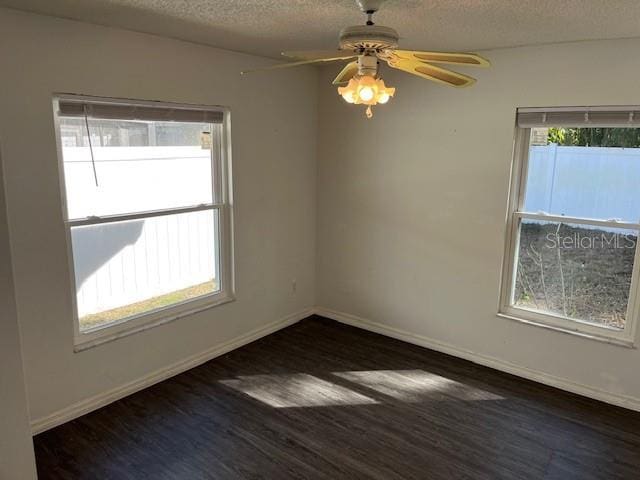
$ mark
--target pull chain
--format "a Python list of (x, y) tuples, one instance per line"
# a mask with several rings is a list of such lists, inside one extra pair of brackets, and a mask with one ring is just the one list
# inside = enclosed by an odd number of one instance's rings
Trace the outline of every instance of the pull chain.
[(96, 187), (99, 187), (97, 174), (94, 154), (89, 126), (87, 112), (86, 105), (87, 104), (83, 105), (85, 125), (87, 130), (88, 142), (91, 156), (91, 160), (94, 177)]
[(371, 105), (369, 105), (366, 110), (366, 117), (369, 119), (371, 119), (373, 116), (372, 108)]

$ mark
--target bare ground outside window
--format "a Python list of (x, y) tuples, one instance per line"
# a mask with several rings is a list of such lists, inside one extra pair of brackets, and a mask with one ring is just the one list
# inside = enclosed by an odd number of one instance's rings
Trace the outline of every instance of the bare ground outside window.
[(521, 226), (514, 296), (514, 305), (621, 329), (624, 327), (632, 275), (637, 237), (637, 232), (625, 231), (607, 231), (586, 225), (572, 225), (563, 223), (524, 221)]

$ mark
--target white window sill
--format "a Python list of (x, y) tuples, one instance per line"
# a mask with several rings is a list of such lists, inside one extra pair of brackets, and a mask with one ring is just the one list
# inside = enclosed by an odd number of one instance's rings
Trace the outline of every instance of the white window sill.
[(231, 294), (219, 294), (205, 296), (159, 310), (154, 311), (130, 319), (105, 325), (76, 335), (74, 343), (74, 352), (78, 353), (91, 348), (168, 323), (173, 321), (235, 300), (235, 296)]
[(635, 349), (636, 347), (634, 340), (607, 334), (608, 330), (603, 328), (602, 334), (590, 332), (582, 331), (578, 329), (579, 322), (575, 322), (576, 326), (573, 328), (543, 322), (537, 319), (525, 318), (525, 314), (529, 313), (525, 310), (514, 313), (497, 312), (498, 317), (522, 323), (579, 337), (600, 342), (627, 348)]

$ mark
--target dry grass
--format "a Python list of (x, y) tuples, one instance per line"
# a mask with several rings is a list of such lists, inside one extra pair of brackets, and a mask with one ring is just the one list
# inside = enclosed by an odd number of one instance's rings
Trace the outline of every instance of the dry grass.
[(87, 315), (80, 318), (80, 329), (85, 330), (108, 323), (120, 320), (132, 316), (137, 315), (191, 299), (214, 292), (217, 288), (214, 281), (212, 280), (207, 282), (142, 301), (121, 307), (94, 314)]

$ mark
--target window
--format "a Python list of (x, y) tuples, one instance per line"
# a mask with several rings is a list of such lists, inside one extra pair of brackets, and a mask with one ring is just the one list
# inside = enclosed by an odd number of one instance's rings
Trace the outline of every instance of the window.
[(88, 344), (129, 331), (135, 331), (230, 299), (232, 295), (231, 244), (231, 210), (229, 202), (227, 116), (221, 109), (145, 102), (113, 100), (64, 95), (54, 99), (64, 201), (64, 214), (70, 249), (77, 344)]
[(640, 227), (640, 197), (637, 192), (640, 181), (640, 108), (595, 107), (576, 109), (519, 109), (512, 183), (510, 198), (500, 311), (503, 316), (624, 345), (633, 343), (638, 304), (636, 297), (638, 286), (637, 240)]

